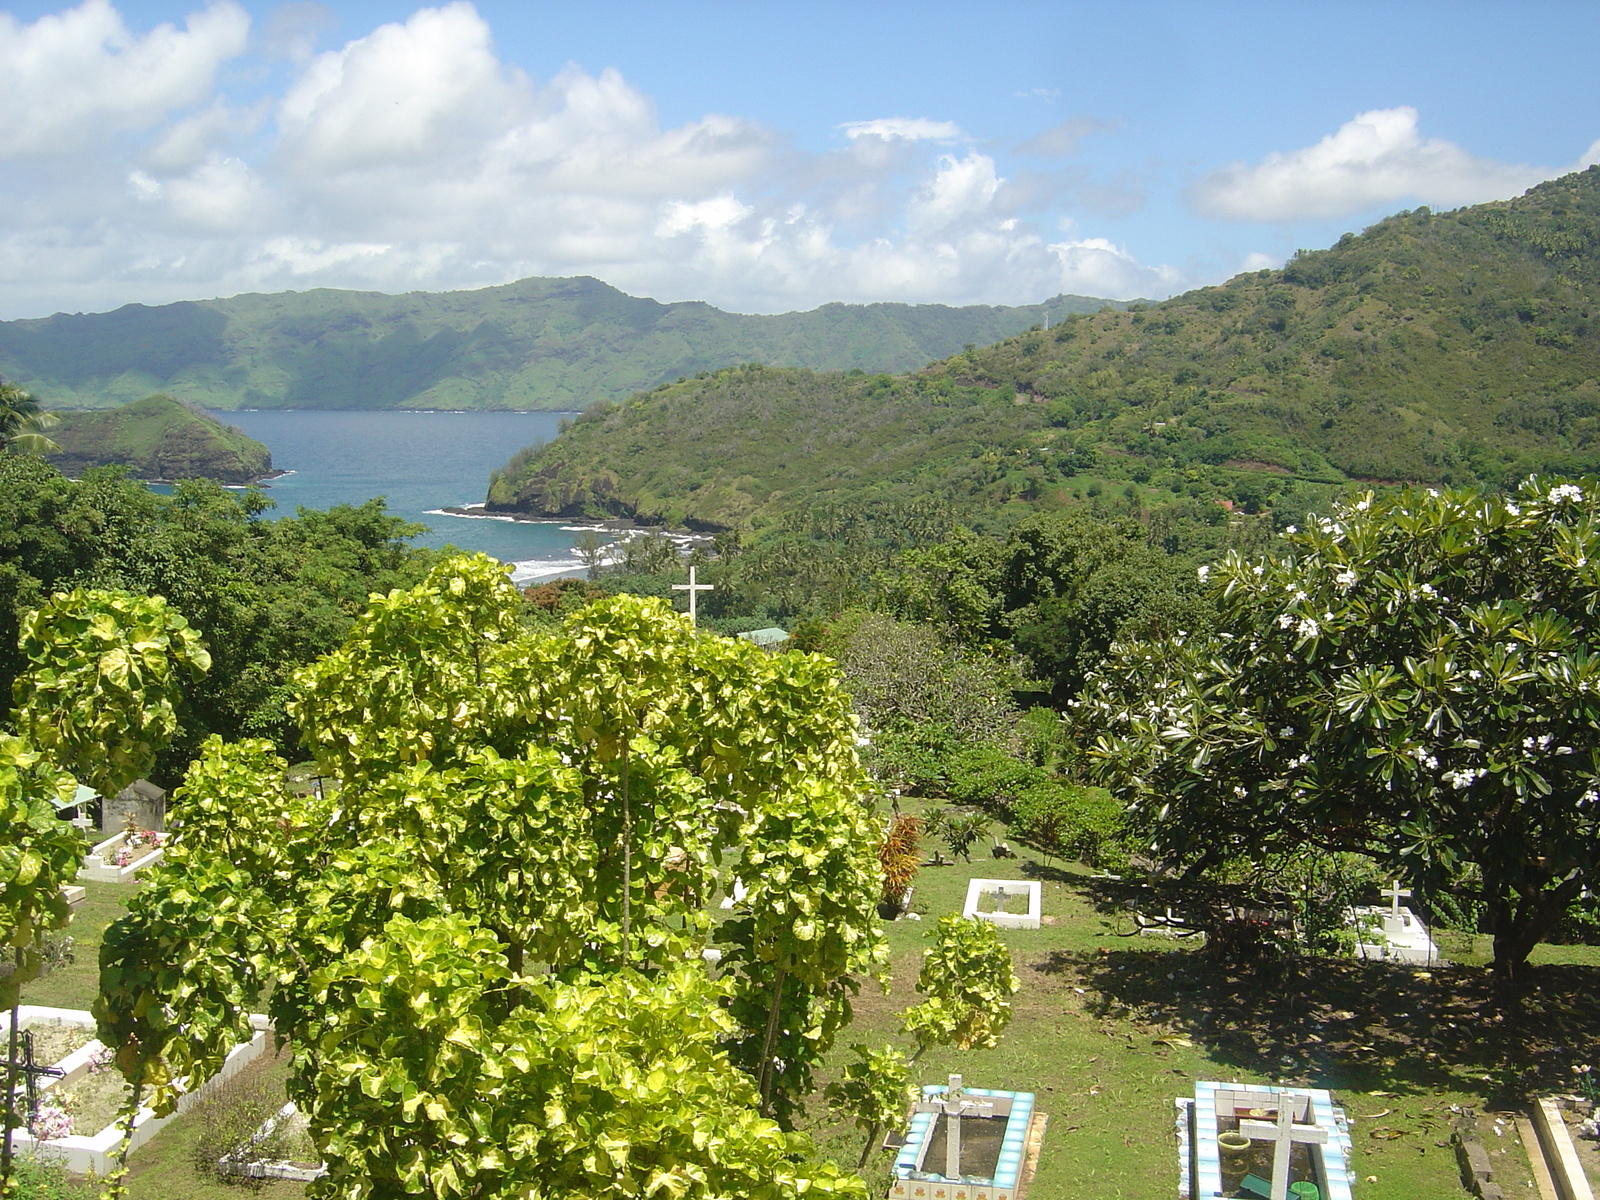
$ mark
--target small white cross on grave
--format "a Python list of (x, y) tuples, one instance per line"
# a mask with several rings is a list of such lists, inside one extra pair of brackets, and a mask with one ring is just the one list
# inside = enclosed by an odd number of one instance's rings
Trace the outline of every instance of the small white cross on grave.
[[(924, 1097), (913, 1105), (913, 1111), (937, 1114), (943, 1113), (946, 1117), (946, 1161), (944, 1175), (946, 1179), (955, 1180), (960, 1178), (961, 1120), (963, 1116), (988, 1117), (993, 1115), (994, 1103), (989, 1099), (967, 1099), (962, 1095), (963, 1082), (961, 1074), (951, 1074), (946, 1092), (941, 1096)], [(933, 1129), (931, 1125), (928, 1132), (931, 1139)]]
[(1397, 878), (1387, 888), (1383, 889), (1383, 894), (1391, 900), (1391, 915), (1397, 918), (1401, 915), (1400, 902), (1401, 898), (1410, 898), (1413, 894), (1410, 889), (1401, 889), (1400, 882)]
[[(1279, 1093), (1276, 1121), (1241, 1119), (1238, 1132), (1253, 1140), (1267, 1140), (1275, 1142), (1270, 1200), (1287, 1200), (1291, 1151), (1293, 1143), (1327, 1144), (1328, 1131), (1312, 1123), (1311, 1098)], [(1295, 1124), (1296, 1115), (1303, 1115), (1308, 1124)]]
[(691, 565), (689, 569), (689, 583), (682, 585), (671, 585), (672, 590), (684, 590), (688, 592), (688, 614), (693, 625), (697, 620), (697, 608), (696, 601), (698, 592), (713, 590), (716, 585), (710, 584), (698, 584), (696, 576), (697, 567)]

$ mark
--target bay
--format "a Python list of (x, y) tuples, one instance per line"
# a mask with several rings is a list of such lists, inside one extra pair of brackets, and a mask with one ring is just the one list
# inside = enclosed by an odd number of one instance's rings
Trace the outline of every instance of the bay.
[(325, 509), (340, 504), (358, 505), (373, 497), (384, 496), (389, 512), (430, 527), (414, 544), (478, 551), (514, 565), (513, 579), (521, 583), (575, 573), (582, 568), (573, 550), (573, 538), (583, 527), (561, 522), (522, 522), (492, 517), (460, 517), (439, 510), (483, 502), (491, 470), (502, 467), (520, 447), (555, 439), (563, 413), (243, 410), (212, 414), (269, 447), (275, 469), (291, 472), (262, 486), (280, 515), (292, 515), (298, 507)]

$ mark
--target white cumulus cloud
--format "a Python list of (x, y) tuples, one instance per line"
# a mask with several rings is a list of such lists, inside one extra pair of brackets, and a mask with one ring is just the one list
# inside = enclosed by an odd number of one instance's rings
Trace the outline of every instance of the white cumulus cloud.
[(108, 134), (149, 128), (178, 109), (210, 97), (218, 67), (245, 50), (250, 17), (232, 0), (219, 0), (189, 17), (183, 29), (164, 23), (141, 37), (134, 37), (108, 0), (86, 0), (77, 7), (27, 25), (0, 11), (0, 158), (61, 156), (100, 141)]
[[(1067, 183), (1026, 172), (1010, 178), (951, 121), (895, 116), (849, 123), (836, 149), (807, 154), (782, 132), (724, 112), (664, 125), (653, 100), (614, 69), (591, 72), (576, 64), (539, 80), (502, 58), (487, 20), (466, 0), (420, 9), (319, 54), (310, 39), (321, 10), (300, 4), (285, 32), (250, 43), (243, 10), (219, 0), (176, 26), (132, 34), (109, 0), (91, 0), (27, 26), (0, 15), (0, 79), (20, 82), (0, 95), (0, 317), (286, 288), (447, 289), (495, 284), (531, 275), (595, 275), (622, 289), (667, 300), (700, 299), (741, 311), (784, 311), (834, 300), (1016, 304), (1067, 291), (1121, 298), (1169, 293), (1178, 277), (1092, 235), (1052, 242), (1040, 227), (1060, 228)], [(263, 95), (258, 83), (281, 69), (291, 77)], [(1064, 145), (1075, 125), (1054, 130), (1052, 146)]]
[(1284, 221), (1334, 218), (1413, 198), (1431, 206), (1452, 207), (1511, 197), (1544, 180), (1587, 165), (1600, 149), (1598, 141), (1579, 163), (1557, 168), (1506, 164), (1478, 157), (1452, 142), (1420, 135), (1417, 109), (1405, 106), (1362, 112), (1311, 147), (1273, 153), (1257, 164), (1233, 163), (1200, 179), (1190, 191), (1190, 200), (1204, 216), (1243, 221)]
[(920, 118), (893, 117), (845, 123), (840, 127), (851, 140), (868, 137), (890, 140), (921, 141), (955, 141), (964, 136), (959, 126), (952, 122)]

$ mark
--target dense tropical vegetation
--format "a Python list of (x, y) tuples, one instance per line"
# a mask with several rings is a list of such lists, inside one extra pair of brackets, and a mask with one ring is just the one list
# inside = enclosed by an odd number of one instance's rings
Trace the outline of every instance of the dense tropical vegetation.
[[(376, 598), (339, 650), (299, 674), (294, 710), (329, 787), (299, 794), (285, 786), (286, 764), (265, 741), (209, 739), (175, 799), (179, 834), (168, 857), (105, 939), (97, 1017), (124, 1073), (161, 1113), (172, 1110), (181, 1084), (214, 1074), (260, 1004), (296, 1049), (290, 1089), (330, 1167), (318, 1194), (348, 1196), (865, 1196), (861, 1180), (818, 1161), (779, 1122), (811, 1089), (810, 1068), (827, 1053), (862, 979), (884, 974), (875, 850), (849, 705), (825, 659), (771, 655), (732, 639), (702, 638), (657, 602), (620, 596), (581, 609), (557, 634), (526, 631), (518, 593), (490, 559), (448, 558), (415, 588)], [(743, 885), (733, 920), (712, 924), (704, 905), (732, 877)], [(710, 943), (723, 950), (716, 979), (701, 958)]]
[(1466, 896), (1495, 938), (1495, 970), (1512, 977), (1575, 904), (1593, 910), (1600, 885), (1600, 660), (1600, 500), (1593, 483), (1531, 478), (1513, 495), (1493, 498), (1474, 491), (1409, 490), (1396, 497), (1361, 496), (1287, 538), (1282, 552), (1252, 561), (1235, 554), (1203, 573), (1216, 591), (1217, 617), (1209, 631), (1125, 642), (1114, 651), (1075, 711), (1075, 726), (1103, 778), (1129, 803), (1132, 819), (1155, 853), (1194, 873), (1309, 846), (1364, 854), (1433, 894)]
[(506, 472), (490, 489), (490, 505), (525, 512), (609, 514), (712, 526), (760, 526), (798, 508), (831, 502), (938, 500), (962, 511), (1068, 506), (1116, 490), (1137, 506), (1222, 499), (1247, 510), (1304, 508), (1324, 500), (1327, 486), (1366, 480), (1506, 484), (1534, 471), (1590, 472), (1600, 467), (1600, 167), (1541, 184), (1521, 198), (1437, 214), (1423, 209), (1390, 217), (1324, 251), (1300, 253), (1281, 271), (1262, 271), (1159, 303), (1074, 317), (898, 376), (739, 367), (645, 393), (620, 406), (598, 405), (564, 437)]
[(200, 633), (215, 669), (188, 689), (177, 711), (178, 726), (157, 770), (160, 781), (174, 783), (208, 734), (264, 736), (290, 754), (299, 737), (284, 708), (291, 671), (336, 647), (366, 605), (369, 594), (421, 579), (435, 557), (406, 544), (415, 527), (386, 513), (380, 501), (271, 519), (270, 502), (260, 492), (232, 493), (206, 480), (181, 483), (170, 497), (159, 495), (111, 470), (93, 471), (73, 482), (36, 456), (0, 453), (0, 707), (9, 703), (13, 684), (28, 668), (18, 641), (25, 617), (55, 593), (81, 587), (112, 588), (165, 599)]
[(62, 413), (52, 434), (57, 446), (44, 452), (66, 474), (79, 475), (94, 466), (125, 465), (136, 479), (163, 481), (204, 478), (235, 485), (257, 482), (273, 472), (269, 448), (211, 416), (160, 393), (111, 410)]

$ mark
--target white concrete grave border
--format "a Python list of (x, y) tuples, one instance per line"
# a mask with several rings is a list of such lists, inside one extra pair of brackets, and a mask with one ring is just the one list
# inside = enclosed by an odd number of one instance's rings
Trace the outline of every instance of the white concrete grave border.
[[(964, 917), (988, 921), (1002, 928), (1035, 930), (1040, 928), (1042, 908), (1042, 884), (1038, 881), (985, 879), (975, 878), (970, 881), (962, 913)], [(981, 913), (978, 908), (982, 895), (996, 895), (1003, 888), (1008, 896), (1025, 892), (1029, 901), (1026, 914), (1011, 914), (998, 911)]]
[(115, 863), (115, 855), (128, 835), (123, 831), (95, 845), (84, 857), (78, 878), (92, 881), (121, 883), (129, 880), (140, 871), (161, 861), (165, 852), (164, 846), (151, 847), (141, 856), (124, 867), (118, 867)]
[[(103, 1176), (113, 1170), (123, 1137), (122, 1127), (115, 1123), (91, 1136), (75, 1135), (40, 1142), (33, 1138), (25, 1127), (12, 1131), (13, 1148), (19, 1152), (36, 1151), (62, 1161), (69, 1172), (84, 1174), (92, 1171)], [(251, 1014), (250, 1023), (254, 1033), (250, 1041), (234, 1045), (218, 1074), (180, 1098), (174, 1116), (184, 1114), (217, 1086), (259, 1056), (266, 1048), (269, 1023), (265, 1015)], [(65, 1024), (95, 1030), (97, 1020), (87, 1011), (28, 1005), (21, 1005), (17, 1016), (22, 1028)], [(93, 1041), (54, 1064), (66, 1073), (61, 1077), (43, 1077), (39, 1083), (41, 1093), (56, 1087), (70, 1087), (89, 1072), (92, 1057), (103, 1048), (101, 1042)], [(151, 1108), (142, 1106), (136, 1117), (129, 1153), (143, 1145), (174, 1117), (156, 1117)]]

